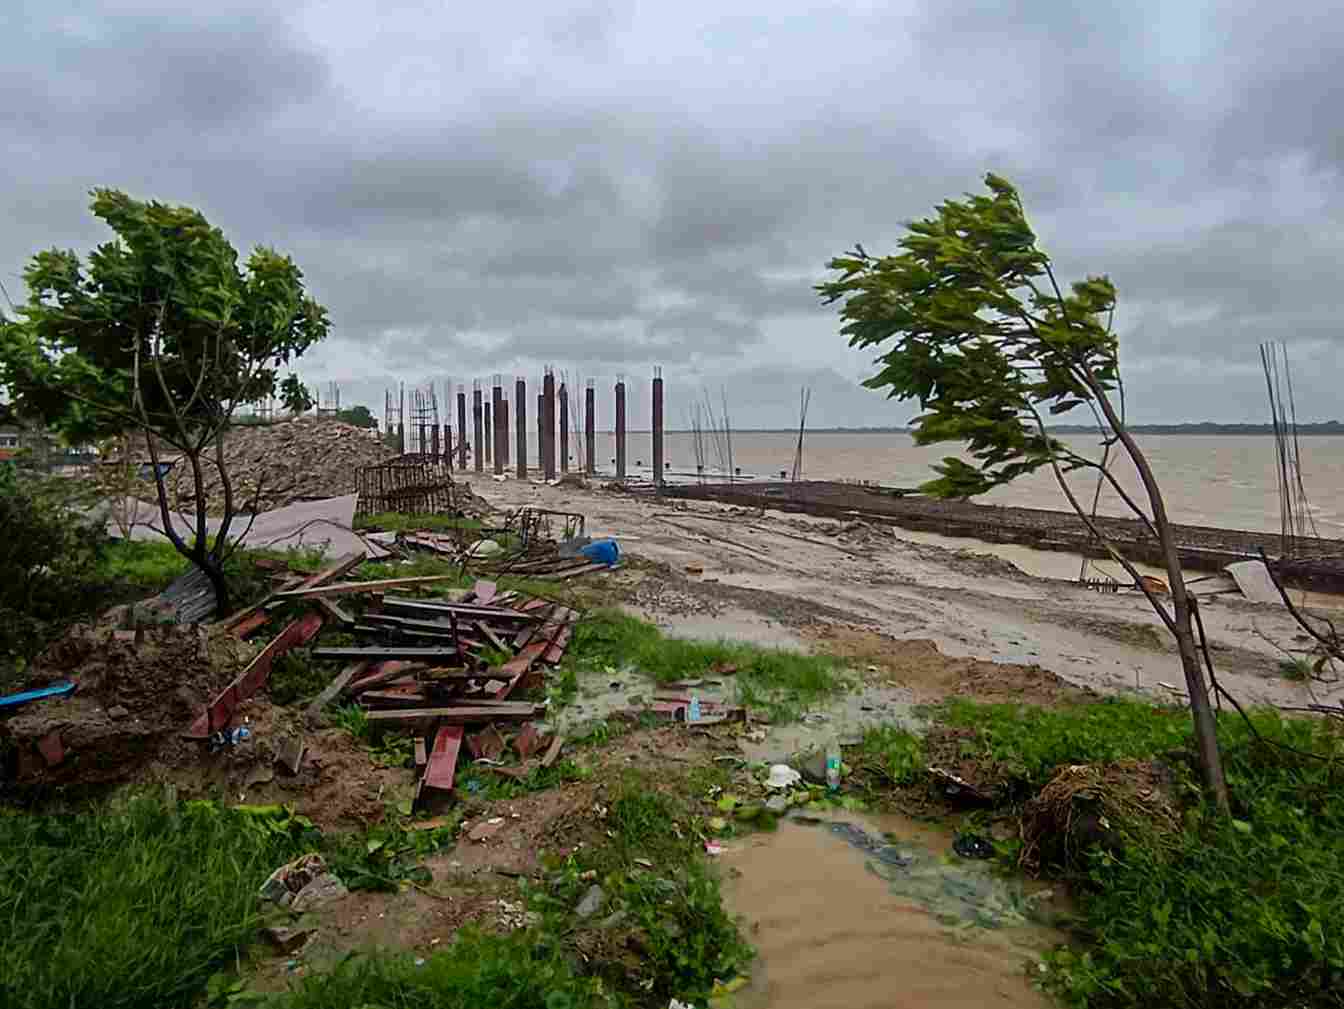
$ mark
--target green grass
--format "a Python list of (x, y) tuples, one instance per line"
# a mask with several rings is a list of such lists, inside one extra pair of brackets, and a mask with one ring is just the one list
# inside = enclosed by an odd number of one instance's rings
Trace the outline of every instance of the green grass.
[(9, 1009), (106, 1009), (190, 1004), (216, 970), (233, 962), (238, 949), (254, 940), (261, 917), (255, 893), (269, 872), (297, 852), (292, 838), (258, 828), (250, 817), (197, 803), (174, 809), (143, 798), (101, 815), (45, 816), (0, 813), (0, 1004)]
[(489, 801), (511, 800), (533, 792), (542, 791), (565, 784), (589, 779), (592, 773), (588, 768), (570, 759), (561, 759), (547, 769), (536, 765), (520, 778), (469, 769), (458, 776), (458, 787), (463, 795), (469, 795)]
[(94, 573), (97, 578), (104, 581), (127, 583), (152, 592), (160, 591), (190, 568), (190, 562), (167, 541), (139, 541), (122, 540), (108, 542), (99, 552)]
[[(1160, 840), (1129, 836), (1120, 850), (1093, 850), (1072, 876), (1081, 913), (1082, 946), (1049, 955), (1043, 981), (1066, 1005), (1091, 1008), (1166, 1005), (1193, 1007), (1258, 1006), (1338, 1006), (1344, 974), (1344, 935), (1337, 926), (1339, 908), (1344, 905), (1344, 744), (1330, 721), (1285, 719), (1270, 710), (1253, 712), (1254, 732), (1234, 713), (1219, 717), (1219, 736), (1233, 801), (1233, 817), (1224, 817), (1196, 797), (1188, 803), (1179, 835)], [(1193, 746), (1188, 712), (1119, 699), (1056, 710), (955, 701), (942, 708), (944, 721), (976, 728), (979, 756), (1017, 774), (1035, 790), (1062, 764), (1097, 764), (1128, 758), (1162, 758), (1178, 766), (1191, 760)], [(892, 760), (895, 773), (909, 766), (907, 741), (893, 734), (883, 739), (870, 733), (864, 752)], [(1300, 756), (1273, 743), (1323, 756), (1324, 760)]]
[(387, 532), (406, 532), (427, 531), (439, 533), (449, 533), (461, 531), (480, 531), (484, 525), (479, 519), (433, 514), (378, 513), (371, 515), (357, 516), (353, 527), (360, 530), (375, 530)]
[(336, 707), (332, 714), (333, 723), (338, 727), (345, 729), (355, 739), (366, 743), (371, 737), (371, 727), (366, 709), (359, 705), (353, 703)]
[(942, 706), (938, 719), (948, 725), (976, 728), (980, 759), (990, 762), (1007, 778), (1015, 779), (1035, 791), (1048, 782), (1055, 767), (1065, 764), (1111, 762), (1127, 758), (1143, 758), (1186, 747), (1192, 725), (1188, 711), (1175, 707), (1158, 707), (1137, 700), (1115, 697), (1098, 702), (1052, 709), (1012, 704), (981, 704), (964, 699), (951, 699)]
[(284, 654), (275, 660), (267, 683), (267, 692), (275, 704), (288, 705), (313, 697), (329, 684), (336, 674), (328, 664), (313, 662), (306, 649), (297, 649)]
[(464, 928), (446, 948), (431, 954), (419, 965), (411, 955), (371, 955), (345, 961), (332, 972), (304, 978), (290, 992), (269, 997), (263, 1004), (278, 1009), (371, 1009), (375, 1007), (414, 1007), (418, 1009), (485, 1009), (496, 1006), (511, 1009), (579, 1009), (610, 1004), (600, 995), (596, 981), (579, 976), (554, 945), (537, 944), (532, 935), (492, 936)]
[(697, 1005), (706, 1004), (717, 980), (728, 980), (748, 965), (754, 953), (723, 906), (718, 878), (699, 850), (694, 816), (684, 795), (657, 790), (651, 779), (632, 771), (613, 787), (604, 823), (610, 838), (604, 846), (570, 855), (549, 890), (531, 892), (530, 905), (543, 913), (542, 936), (571, 938), (576, 930), (597, 928), (597, 920), (579, 921), (572, 911), (593, 883), (584, 873), (595, 872), (606, 898), (598, 916), (619, 915), (622, 928), (635, 931), (641, 952), (638, 981), (614, 965), (591, 963), (604, 982), (626, 999), (641, 1004), (666, 1005), (671, 997)]
[(901, 786), (910, 785), (923, 778), (928, 762), (926, 758), (923, 739), (906, 730), (890, 726), (878, 726), (868, 729), (864, 734), (856, 764), (858, 768), (875, 772), (891, 784)]
[(1306, 681), (1313, 675), (1314, 669), (1312, 661), (1304, 656), (1281, 660), (1278, 667), (1281, 675), (1285, 678), (1297, 681)]
[[(630, 666), (663, 683), (715, 675), (735, 675), (741, 700), (746, 704), (763, 708), (776, 720), (797, 715), (801, 709), (812, 705), (845, 686), (841, 663), (834, 658), (725, 641), (711, 642), (669, 638), (653, 625), (613, 609), (590, 612), (576, 628), (566, 657), (566, 666), (582, 670), (610, 666), (618, 668)], [(731, 667), (737, 671), (731, 674), (716, 674), (715, 668)]]

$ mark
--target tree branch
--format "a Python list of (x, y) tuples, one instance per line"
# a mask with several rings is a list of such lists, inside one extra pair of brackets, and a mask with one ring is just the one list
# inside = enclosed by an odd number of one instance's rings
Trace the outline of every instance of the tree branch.
[[(1144, 581), (1143, 577), (1128, 559), (1123, 556), (1109, 539), (1104, 536), (1077, 499), (1062, 472), (1053, 453), (1049, 457), (1051, 466), (1060, 487), (1071, 505), (1092, 534), (1102, 545), (1113, 559), (1122, 566), (1170, 631), (1175, 634), (1176, 628), (1175, 621)], [(1044, 422), (1035, 407), (1027, 404), (1044, 438), (1045, 432)]]

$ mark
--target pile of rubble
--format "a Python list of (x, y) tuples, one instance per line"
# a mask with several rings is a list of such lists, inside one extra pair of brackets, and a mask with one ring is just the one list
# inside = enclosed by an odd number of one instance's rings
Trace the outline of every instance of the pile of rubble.
[[(302, 417), (269, 425), (237, 426), (225, 436), (224, 463), (233, 484), (235, 507), (241, 511), (253, 510), (267, 511), (305, 500), (333, 498), (356, 493), (358, 468), (383, 462), (397, 453), (382, 443), (376, 430), (362, 429), (331, 418)], [(186, 513), (195, 507), (195, 483), (189, 468), (175, 465), (167, 480), (172, 503)], [(212, 459), (206, 459), (204, 480), (208, 514), (222, 513), (223, 495), (217, 468)], [(149, 501), (153, 495), (142, 494)]]
[[(251, 733), (263, 725), (272, 737), (263, 751), (296, 782), (305, 777), (305, 729), (316, 741), (323, 709), (339, 701), (362, 706), (372, 729), (407, 734), (415, 740), (416, 798), (426, 789), (450, 792), (462, 743), (477, 758), (496, 759), (511, 740), (524, 761), (534, 757), (547, 766), (558, 757), (561, 739), (544, 740), (529, 723), (543, 713), (541, 706), (512, 698), (516, 690), (544, 687), (544, 668), (562, 660), (579, 614), (567, 607), (478, 580), (471, 589), (419, 598), (410, 593), (458, 575), (415, 576), (361, 582), (340, 580), (365, 559), (358, 551), (307, 577), (284, 572), (268, 599), (210, 627), (171, 626), (148, 630), (84, 629), (55, 645), (35, 666), (28, 693), (0, 699), (15, 710), (0, 726), (0, 747), (9, 757), (8, 775), (21, 784), (101, 784), (133, 779), (150, 763), (204, 765), (231, 760), (234, 752), (263, 752)], [(306, 646), (311, 664), (332, 663), (332, 680), (303, 712), (302, 725), (280, 725), (269, 702), (252, 701), (266, 688), (275, 664), (287, 653)], [(265, 630), (269, 640), (258, 650), (246, 641)], [(324, 631), (340, 638), (322, 642)]]

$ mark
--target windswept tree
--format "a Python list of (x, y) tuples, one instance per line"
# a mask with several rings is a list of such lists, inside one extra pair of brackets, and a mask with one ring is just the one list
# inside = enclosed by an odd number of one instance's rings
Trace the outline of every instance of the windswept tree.
[[(969, 498), (1048, 466), (1071, 506), (1146, 597), (1176, 641), (1188, 691), (1203, 778), (1215, 801), (1225, 810), (1228, 800), (1213, 712), (1194, 630), (1195, 600), (1187, 592), (1162, 492), (1144, 453), (1126, 427), (1117, 340), (1111, 325), (1117, 294), (1108, 277), (1089, 277), (1062, 291), (1047, 255), (1040, 250), (1015, 187), (990, 173), (984, 178), (990, 193), (942, 203), (933, 217), (911, 223), (896, 255), (872, 256), (861, 247), (828, 263), (839, 275), (816, 287), (826, 304), (841, 303), (842, 332), (856, 348), (882, 347), (881, 370), (864, 384), (902, 400), (917, 400), (923, 413), (912, 424), (916, 444), (963, 441), (972, 461), (946, 457), (923, 490), (938, 497)], [(1170, 586), (1170, 606), (1150, 589), (1136, 568), (1099, 531), (1068, 482), (1070, 472), (1091, 471), (1111, 486), (1160, 546)], [(1146, 501), (1135, 500), (1102, 463), (1082, 455), (1048, 434), (1043, 416), (1063, 414), (1080, 407), (1089, 408), (1109, 447), (1118, 444), (1135, 465)]]
[[(34, 255), (24, 273), (29, 299), (15, 309), (17, 317), (0, 327), (0, 377), (23, 414), (41, 418), (75, 443), (132, 430), (142, 432), (154, 467), (159, 511), (165, 535), (212, 583), (221, 613), (231, 608), (223, 566), (236, 545), (229, 537), (238, 505), (224, 460), (223, 439), (238, 406), (275, 394), (278, 372), (328, 333), (326, 310), (306, 294), (301, 271), (289, 258), (267, 248), (256, 248), (241, 268), (236, 250), (196, 209), (135, 200), (113, 189), (93, 190), (91, 209), (116, 235), (82, 259), (73, 251), (48, 250)], [(175, 451), (177, 465), (189, 471), (195, 486), (195, 514), (179, 531), (164, 483), (164, 445)], [(223, 495), (220, 523), (214, 535), (208, 527), (204, 460), (214, 456)]]

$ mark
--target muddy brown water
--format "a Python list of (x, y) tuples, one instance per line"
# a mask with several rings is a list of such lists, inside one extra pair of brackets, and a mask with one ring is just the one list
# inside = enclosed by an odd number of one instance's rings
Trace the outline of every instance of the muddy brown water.
[[(990, 1006), (1039, 1009), (1055, 1004), (1032, 986), (1029, 977), (1039, 953), (1067, 942), (1065, 934), (1046, 923), (1066, 912), (1061, 901), (1049, 891), (1026, 892), (1021, 883), (995, 875), (987, 863), (964, 860), (951, 853), (951, 833), (899, 817), (844, 816), (816, 825), (784, 820), (776, 830), (727, 845), (722, 857), (726, 872), (725, 895), (730, 909), (745, 918), (746, 934), (759, 953), (748, 986), (735, 995), (735, 1009), (954, 1009)], [(908, 866), (893, 865), (858, 847), (830, 824), (849, 823), (912, 859)]]

